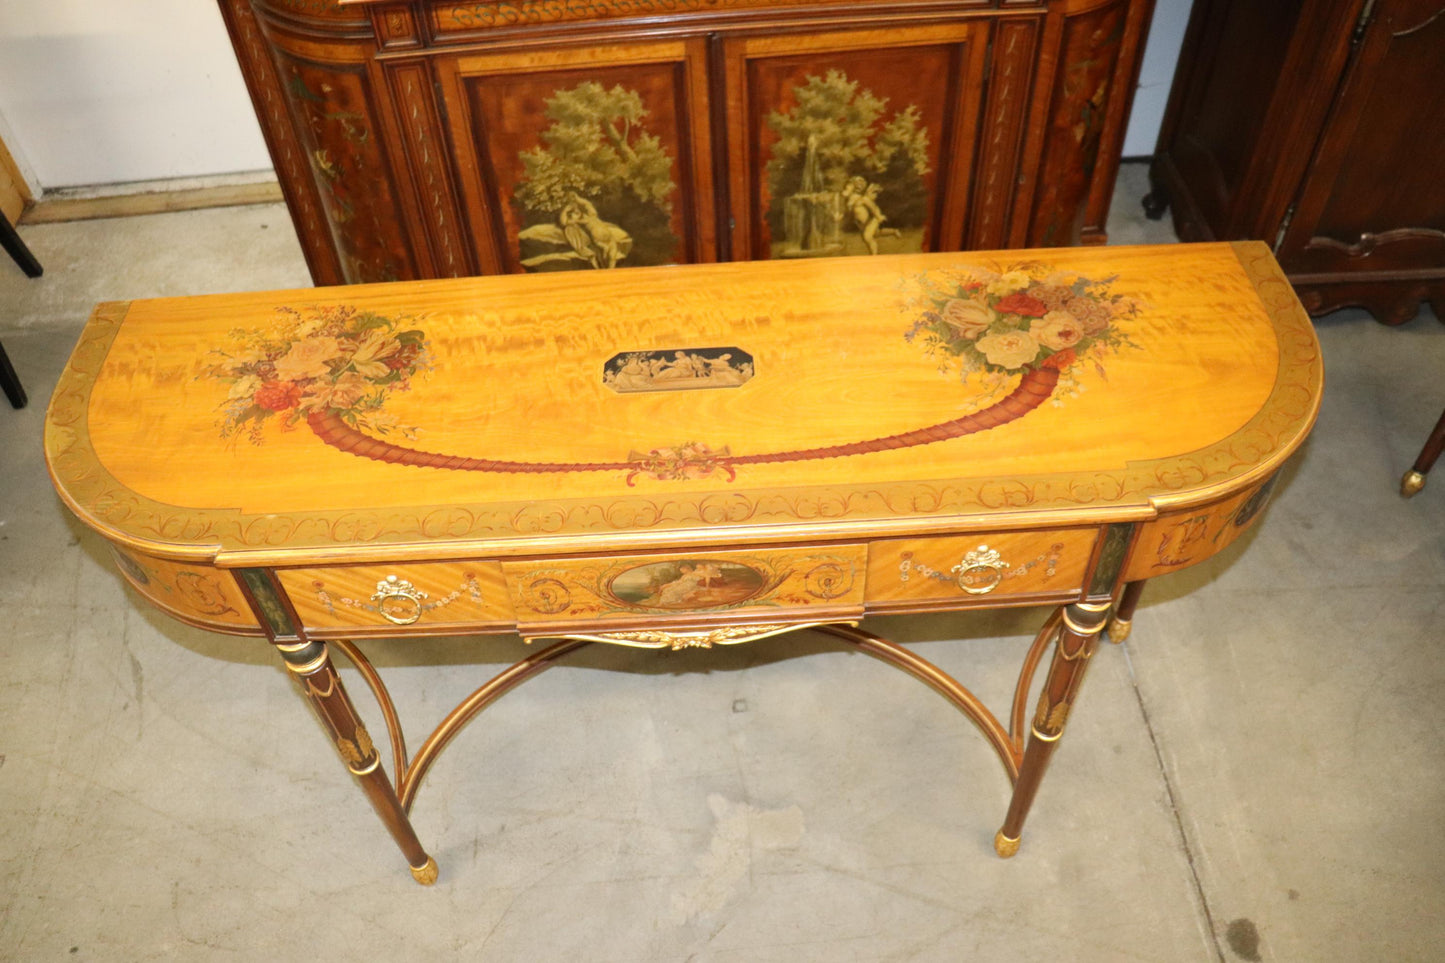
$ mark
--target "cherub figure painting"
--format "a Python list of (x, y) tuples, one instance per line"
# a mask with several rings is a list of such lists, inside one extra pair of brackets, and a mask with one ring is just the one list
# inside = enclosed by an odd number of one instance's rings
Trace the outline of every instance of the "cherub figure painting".
[(923, 251), (929, 203), (932, 146), (921, 108), (913, 104), (891, 109), (888, 99), (839, 70), (830, 69), (791, 85), (783, 108), (768, 115), (770, 159), (766, 163), (770, 256), (782, 258)]
[(680, 349), (628, 352), (614, 356), (604, 367), (603, 382), (619, 393), (649, 391), (738, 387), (750, 380), (754, 375), (753, 359), (750, 354), (734, 347)]
[(770, 584), (762, 572), (748, 565), (726, 560), (684, 559), (685, 560), (651, 562), (624, 571), (611, 580), (608, 589), (611, 595), (624, 604), (648, 608), (677, 610), (734, 605), (754, 597)]
[(845, 208), (870, 254), (877, 255), (879, 251), (877, 240), (879, 236), (899, 237), (900, 233), (897, 229), (881, 227), (887, 218), (882, 212), (877, 201), (881, 188), (878, 184), (868, 182), (863, 176), (853, 176), (847, 183), (841, 192)]

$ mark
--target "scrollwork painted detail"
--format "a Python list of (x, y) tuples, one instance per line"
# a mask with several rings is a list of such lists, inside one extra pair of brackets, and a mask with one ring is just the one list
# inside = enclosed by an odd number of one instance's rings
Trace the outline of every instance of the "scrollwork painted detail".
[(855, 574), (852, 566), (830, 561), (816, 565), (804, 575), (805, 588), (809, 594), (821, 600), (831, 600), (844, 596), (853, 588)]
[(734, 6), (755, 6), (757, 1), (740, 3), (736, 0), (516, 0), (512, 2), (458, 4), (437, 13), (443, 27), (486, 28), (521, 24), (607, 18), (620, 16), (666, 14)]
[(175, 585), (177, 593), (182, 596), (192, 609), (211, 616), (238, 615), (237, 611), (229, 602), (215, 575), (190, 571), (182, 571), (176, 574)]
[(420, 539), (510, 537), (570, 532), (587, 533), (644, 531), (663, 525), (685, 529), (727, 523), (783, 523), (822, 517), (897, 519), (937, 513), (1009, 508), (1053, 509), (1169, 493), (1231, 477), (1240, 466), (1292, 445), (1310, 424), (1317, 401), (1312, 385), (1319, 379), (1320, 357), (1306, 326), (1292, 332), (1283, 317), (1304, 314), (1290, 287), (1269, 258), (1267, 247), (1235, 249), (1268, 312), (1278, 319), (1279, 374), (1273, 393), (1241, 431), (1201, 450), (1112, 471), (944, 482), (904, 482), (881, 485), (836, 486), (795, 492), (736, 492), (492, 505), (454, 505), (370, 512), (344, 510), (296, 515), (247, 515), (232, 509), (183, 509), (151, 500), (126, 488), (100, 464), (91, 444), (86, 418), (90, 389), (129, 306), (121, 302), (98, 311), (82, 335), (52, 399), (47, 444), (53, 470), (71, 497), (84, 504), (98, 523), (132, 537), (235, 549), (300, 545), (384, 545)]
[(549, 615), (559, 614), (568, 610), (571, 605), (571, 595), (565, 583), (556, 578), (545, 577), (536, 579), (529, 583), (524, 591), (524, 602), (534, 611)]
[(335, 0), (266, 0), (267, 5), (287, 10), (298, 14), (327, 17), (333, 17), (349, 13)]

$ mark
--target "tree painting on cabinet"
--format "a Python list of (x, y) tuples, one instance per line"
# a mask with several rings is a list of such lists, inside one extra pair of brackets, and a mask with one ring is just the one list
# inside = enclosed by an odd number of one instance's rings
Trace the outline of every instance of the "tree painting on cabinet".
[(779, 108), (767, 114), (764, 139), (770, 141), (765, 168), (767, 194), (766, 224), (770, 237), (769, 254), (773, 258), (919, 252), (928, 248), (933, 142), (921, 108), (916, 104), (880, 94), (837, 68), (811, 73), (784, 91)]
[(617, 84), (609, 88), (594, 80), (556, 91), (545, 103), (545, 115), (551, 122), (534, 146), (518, 154), (523, 173), (512, 196), (521, 226), (518, 235), (520, 264), (528, 270), (595, 269), (674, 263), (680, 241), (671, 226), (673, 198), (677, 191), (672, 160), (659, 137), (647, 128), (649, 113), (639, 92)]

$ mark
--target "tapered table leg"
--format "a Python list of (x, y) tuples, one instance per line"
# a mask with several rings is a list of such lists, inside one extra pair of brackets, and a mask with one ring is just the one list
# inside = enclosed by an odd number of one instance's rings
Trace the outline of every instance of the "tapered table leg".
[(1117, 644), (1125, 641), (1130, 634), (1134, 613), (1147, 580), (1140, 580), (1126, 584), (1113, 614), (1108, 623), (1108, 634), (1111, 641)]
[(1445, 447), (1445, 414), (1442, 414), (1414, 464), (1402, 479), (1401, 488), (1402, 495), (1407, 498), (1419, 492), (1424, 487), (1427, 475)]
[(1063, 624), (1041, 693), (1038, 707), (1025, 748), (1009, 809), (1003, 825), (994, 838), (997, 854), (1006, 858), (1015, 854), (1019, 846), (1022, 828), (1047, 766), (1063, 732), (1067, 718), (1109, 614), (1111, 603), (1076, 603), (1066, 607), (1063, 614)]
[(277, 644), (287, 667), (293, 675), (304, 697), (313, 709), (331, 737), (340, 756), (363, 790), (407, 860), (414, 878), (423, 885), (431, 885), (437, 878), (437, 864), (423, 849), (387, 775), (378, 752), (359, 717), (331, 661), (325, 643), (310, 641), (290, 645)]

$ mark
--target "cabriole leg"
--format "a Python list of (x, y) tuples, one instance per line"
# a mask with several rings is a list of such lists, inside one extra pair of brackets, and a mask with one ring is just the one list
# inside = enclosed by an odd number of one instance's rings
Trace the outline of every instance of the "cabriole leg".
[(332, 739), (341, 758), (360, 785), (407, 860), (414, 878), (423, 885), (431, 885), (437, 878), (437, 864), (423, 849), (389, 779), (369, 734), (359, 718), (331, 661), (325, 643), (313, 642), (277, 645), (303, 696), (311, 706)]
[(1015, 854), (1019, 846), (1022, 827), (1050, 759), (1063, 732), (1068, 715), (1109, 614), (1110, 603), (1078, 603), (1067, 606), (1063, 613), (1063, 625), (1041, 693), (1038, 707), (1025, 748), (1009, 809), (1003, 825), (994, 838), (997, 854), (1006, 858)]

